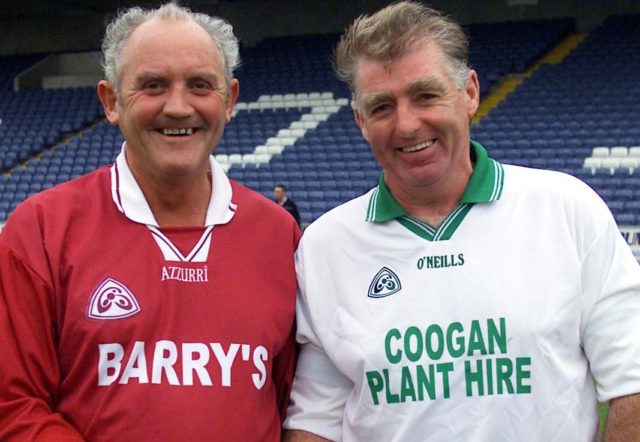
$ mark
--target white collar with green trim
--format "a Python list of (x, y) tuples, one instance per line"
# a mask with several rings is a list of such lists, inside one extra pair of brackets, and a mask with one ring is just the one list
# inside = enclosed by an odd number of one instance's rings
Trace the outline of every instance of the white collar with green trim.
[(448, 240), (474, 203), (487, 203), (498, 200), (502, 194), (504, 175), (503, 167), (500, 163), (489, 157), (484, 147), (471, 139), (470, 146), (470, 154), (474, 163), (473, 172), (457, 208), (452, 212), (437, 229), (409, 215), (399, 204), (392, 195), (384, 181), (384, 175), (380, 175), (378, 186), (374, 190), (369, 201), (366, 217), (367, 222), (382, 223), (396, 219), (407, 228), (420, 236), (430, 240)]

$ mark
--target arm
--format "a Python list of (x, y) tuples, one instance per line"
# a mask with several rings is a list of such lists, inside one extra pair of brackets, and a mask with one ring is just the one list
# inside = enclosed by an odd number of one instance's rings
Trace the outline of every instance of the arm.
[(299, 430), (289, 430), (284, 433), (283, 436), (282, 442), (330, 442), (330, 440), (305, 431)]
[(353, 381), (334, 364), (328, 353), (327, 345), (332, 346), (334, 342), (327, 336), (332, 334), (326, 325), (335, 314), (336, 304), (327, 299), (326, 283), (332, 280), (330, 266), (326, 265), (326, 258), (323, 254), (325, 241), (323, 236), (317, 237), (312, 231), (311, 235), (303, 236), (297, 251), (295, 264), (298, 287), (298, 293), (296, 307), (296, 340), (300, 345), (291, 394), (291, 399), (283, 426), (285, 440), (308, 440), (313, 441), (332, 440), (339, 441), (343, 439), (343, 419), (348, 398), (354, 387)]
[[(585, 243), (582, 286), (584, 301), (581, 332), (584, 350), (590, 365), (590, 370), (594, 377), (598, 399), (602, 402), (610, 402), (609, 414), (605, 441), (640, 441), (640, 364), (640, 299), (640, 268), (630, 249), (621, 236), (609, 213), (605, 224), (592, 229), (596, 234), (588, 236), (591, 240)], [(591, 221), (598, 216), (587, 217), (583, 215), (581, 219)]]
[(640, 393), (611, 399), (605, 434), (605, 442), (640, 442)]
[(40, 278), (19, 258), (6, 247), (0, 244), (0, 347), (3, 353), (0, 359), (0, 440), (30, 440), (37, 441), (58, 440), (68, 442), (84, 440), (79, 434), (55, 409), (57, 403), (60, 374), (56, 351), (55, 338), (54, 308), (48, 295), (50, 291), (44, 281)]
[[(287, 412), (287, 418), (284, 423), (282, 442), (330, 442), (334, 440), (341, 440), (342, 419), (346, 398), (352, 387), (347, 379), (336, 369), (323, 352), (317, 350), (310, 344), (302, 344), (291, 396), (292, 400)], [(320, 436), (310, 431), (316, 431), (334, 435), (331, 439)]]
[(284, 429), (288, 430), (283, 440), (298, 441), (313, 441), (342, 440), (342, 429), (345, 406), (348, 396), (353, 388), (352, 382), (343, 374), (339, 371), (323, 351), (310, 343), (301, 344), (291, 395), (291, 402), (287, 411), (287, 417), (283, 425)]

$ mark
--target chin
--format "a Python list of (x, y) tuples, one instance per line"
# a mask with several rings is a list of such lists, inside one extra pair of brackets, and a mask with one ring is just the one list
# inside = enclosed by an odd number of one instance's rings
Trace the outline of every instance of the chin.
[(410, 183), (414, 185), (427, 185), (438, 180), (442, 175), (432, 167), (427, 166), (416, 170), (410, 171), (405, 174), (405, 181)]

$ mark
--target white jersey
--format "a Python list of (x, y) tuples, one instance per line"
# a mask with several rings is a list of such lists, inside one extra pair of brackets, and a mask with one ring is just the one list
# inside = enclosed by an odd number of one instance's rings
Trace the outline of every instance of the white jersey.
[(640, 270), (604, 202), (582, 182), (565, 174), (498, 164), (476, 143), (471, 143), (476, 167), (458, 208), (436, 229), (407, 215), (390, 194), (383, 181), (372, 191), (331, 211), (306, 230), (296, 257), (300, 290), (297, 314), (298, 342), (303, 343), (285, 428), (304, 429), (336, 441), (597, 441), (597, 398), (602, 401), (640, 391)]

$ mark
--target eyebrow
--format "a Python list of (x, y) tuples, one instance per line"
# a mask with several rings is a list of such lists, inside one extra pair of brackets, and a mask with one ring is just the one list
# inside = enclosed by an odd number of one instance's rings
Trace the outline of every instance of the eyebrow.
[[(166, 75), (157, 72), (149, 71), (144, 71), (134, 79), (137, 84), (146, 83), (144, 82), (151, 80), (158, 80), (163, 81), (167, 79)], [(189, 76), (188, 81), (199, 80), (204, 80), (209, 82), (216, 86), (220, 85), (219, 84), (219, 77), (213, 73), (205, 72), (197, 72)]]
[(379, 103), (392, 99), (392, 94), (388, 92), (383, 91), (381, 92), (374, 92), (364, 95), (361, 99), (362, 105), (364, 109), (370, 109)]
[(190, 76), (189, 79), (198, 79), (205, 80), (217, 85), (219, 80), (219, 76), (208, 72), (196, 72), (196, 73)]
[[(411, 96), (418, 92), (429, 92), (443, 94), (446, 90), (445, 84), (438, 79), (421, 79), (410, 83), (403, 92)], [(362, 96), (361, 101), (364, 109), (370, 109), (379, 103), (389, 100), (393, 100), (393, 93), (386, 91), (375, 91)]]
[(136, 76), (134, 80), (136, 84), (140, 84), (150, 80), (162, 80), (165, 78), (161, 74), (149, 71), (145, 71)]
[(424, 92), (424, 91), (436, 93), (444, 93), (446, 90), (445, 84), (438, 79), (422, 79), (411, 83), (409, 85), (406, 89), (406, 92), (411, 95), (417, 92)]

